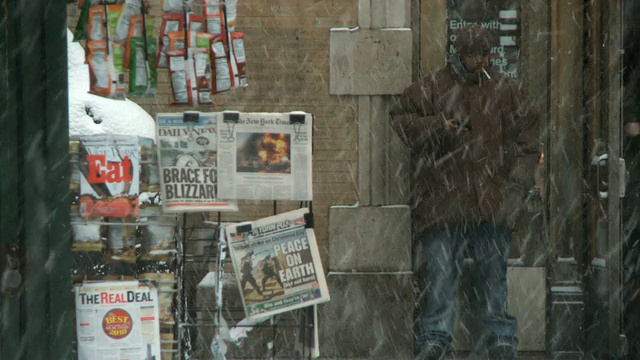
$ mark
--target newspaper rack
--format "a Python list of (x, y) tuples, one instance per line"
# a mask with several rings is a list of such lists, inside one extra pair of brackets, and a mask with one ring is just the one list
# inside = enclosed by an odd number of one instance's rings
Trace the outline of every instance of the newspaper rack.
[[(225, 272), (225, 265), (231, 264), (229, 245), (219, 238), (224, 227), (219, 210), (215, 221), (215, 212), (208, 212), (212, 215), (208, 220), (202, 212), (202, 219), (207, 220), (198, 224), (194, 217), (198, 213), (183, 214), (181, 222), (182, 232), (178, 247), (181, 251), (178, 260), (178, 288), (179, 294), (177, 314), (179, 321), (179, 355), (184, 359), (199, 355), (194, 347), (202, 336), (210, 327), (216, 336), (222, 331), (229, 331), (237, 343), (243, 342), (243, 338), (251, 339), (247, 334), (253, 328), (271, 329), (273, 337), (269, 343), (260, 345), (268, 348), (271, 357), (291, 355), (287, 353), (278, 353), (281, 349), (277, 346), (278, 332), (289, 328), (296, 331), (295, 352), (296, 358), (313, 358), (319, 355), (317, 325), (317, 305), (311, 305), (287, 312), (268, 316), (265, 321), (247, 321), (243, 308), (231, 308), (223, 295), (224, 284), (230, 281), (225, 275), (230, 276), (229, 272)], [(188, 273), (195, 267), (194, 263), (209, 263), (215, 270), (214, 279), (215, 299), (209, 300), (208, 304), (215, 304), (215, 309), (211, 311), (207, 310), (211, 317), (207, 317), (204, 322), (194, 320), (195, 314), (204, 313), (193, 300), (194, 296), (188, 296), (189, 290), (187, 279), (193, 278)], [(240, 123), (241, 113), (236, 111), (224, 111), (218, 129), (226, 127), (232, 139), (236, 125)], [(312, 120), (314, 115), (301, 112), (292, 112), (286, 115), (293, 129), (292, 138), (299, 135), (300, 129), (306, 122), (306, 116), (310, 115)], [(307, 207), (308, 211), (304, 216), (305, 228), (314, 228), (313, 201), (300, 201), (300, 208)], [(183, 121), (190, 124), (196, 124), (203, 113), (196, 111), (186, 111), (183, 115)], [(197, 246), (209, 250), (208, 254), (188, 255), (186, 249), (193, 246), (194, 242), (205, 243)], [(215, 233), (212, 237), (202, 238), (196, 234), (204, 228)], [(252, 231), (251, 223), (237, 226), (242, 233)], [(278, 215), (278, 200), (273, 200), (272, 215)], [(208, 350), (215, 351), (216, 342), (214, 337), (214, 341), (206, 346)], [(237, 314), (237, 319), (227, 323), (231, 314)], [(313, 136), (308, 140), (313, 142)]]
[[(201, 248), (211, 248), (208, 254), (195, 255), (182, 251), (178, 261), (179, 294), (177, 314), (179, 321), (179, 350), (183, 359), (198, 355), (196, 339), (202, 339), (202, 334), (212, 329), (214, 335), (227, 330), (237, 344), (247, 342), (252, 336), (248, 333), (253, 329), (262, 329), (262, 339), (264, 339), (264, 331), (268, 330), (273, 334), (269, 346), (269, 354), (264, 354), (273, 357), (294, 355), (287, 353), (278, 353), (282, 346), (278, 346), (278, 339), (283, 339), (281, 332), (295, 335), (294, 349), (296, 358), (302, 359), (306, 358), (311, 359), (319, 355), (317, 327), (317, 305), (312, 305), (282, 314), (272, 315), (261, 321), (246, 321), (243, 308), (233, 307), (228, 304), (223, 292), (225, 285), (232, 281), (231, 289), (236, 289), (235, 278), (231, 280), (224, 275), (235, 277), (233, 273), (225, 272), (225, 266), (231, 262), (227, 243), (219, 239), (225, 223), (221, 221), (222, 212), (217, 212), (217, 219), (195, 224), (193, 218), (194, 214), (182, 214), (182, 235), (179, 248), (184, 250), (196, 243), (202, 243)], [(214, 310), (205, 312), (188, 296), (189, 290), (187, 279), (193, 278), (189, 273), (192, 268), (210, 261), (215, 268), (214, 281), (215, 299), (208, 300), (210, 304), (215, 304)], [(306, 229), (313, 226), (312, 202), (301, 202), (300, 207), (307, 207), (310, 211), (304, 216)], [(206, 238), (197, 233), (205, 227), (216, 234)], [(252, 231), (251, 224), (239, 226), (243, 232)], [(208, 313), (204, 320), (198, 314), (198, 319), (193, 319), (195, 313), (199, 314)], [(273, 213), (277, 215), (277, 202), (273, 201)], [(209, 350), (210, 343), (200, 344), (200, 348), (206, 345)], [(229, 322), (229, 316), (236, 319)]]

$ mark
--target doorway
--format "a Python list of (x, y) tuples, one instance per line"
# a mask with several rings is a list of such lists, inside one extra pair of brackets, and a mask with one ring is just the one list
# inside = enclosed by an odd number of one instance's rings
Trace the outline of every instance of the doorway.
[[(521, 82), (541, 114), (545, 159), (544, 206), (540, 216), (531, 215), (518, 232), (510, 256), (510, 269), (523, 269), (521, 281), (530, 281), (536, 273), (528, 269), (543, 269), (542, 278), (531, 283), (542, 283), (542, 294), (529, 288), (510, 293), (510, 301), (528, 301), (537, 295), (543, 296), (546, 305), (541, 315), (546, 319), (542, 326), (545, 337), (540, 350), (554, 358), (617, 357), (627, 352), (628, 343), (625, 331), (640, 329), (640, 321), (635, 325), (623, 317), (623, 290), (629, 305), (640, 304), (640, 269), (638, 279), (623, 289), (623, 280), (634, 274), (629, 266), (623, 267), (623, 240), (626, 256), (634, 243), (627, 240), (628, 223), (623, 230), (621, 218), (627, 219), (622, 206), (634, 202), (624, 197), (625, 163), (623, 156), (623, 79), (623, 62), (629, 62), (630, 43), (625, 42), (625, 60), (622, 55), (624, 33), (640, 28), (640, 18), (629, 7), (631, 0), (598, 1), (590, 0), (571, 2), (542, 0), (520, 1), (494, 0), (421, 0), (420, 5), (420, 72), (424, 74), (442, 66), (447, 53), (448, 32), (443, 30), (450, 26), (452, 18), (498, 20), (498, 30), (515, 29), (508, 52), (496, 54), (514, 66), (504, 68)], [(535, 325), (521, 322), (520, 328)], [(632, 101), (640, 111), (639, 101)]]

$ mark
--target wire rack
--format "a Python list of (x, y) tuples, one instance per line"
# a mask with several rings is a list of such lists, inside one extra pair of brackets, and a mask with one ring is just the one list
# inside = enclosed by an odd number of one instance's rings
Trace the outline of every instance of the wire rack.
[(269, 359), (282, 358), (293, 359), (312, 358), (307, 345), (313, 332), (312, 323), (308, 320), (312, 314), (312, 307), (276, 315), (261, 323), (250, 326), (241, 323), (245, 316), (240, 293), (225, 243), (219, 240), (221, 231), (225, 224), (220, 221), (220, 213), (216, 221), (208, 221), (203, 214), (182, 215), (180, 221), (181, 237), (177, 245), (178, 251), (177, 265), (178, 291), (176, 302), (176, 318), (180, 320), (177, 326), (179, 342), (178, 346), (181, 359), (203, 360), (208, 359), (220, 359), (217, 352), (212, 351), (212, 341), (219, 335), (224, 337), (228, 330), (234, 328), (241, 332), (247, 331), (247, 336), (237, 341), (218, 342), (222, 347), (226, 346), (226, 359)]

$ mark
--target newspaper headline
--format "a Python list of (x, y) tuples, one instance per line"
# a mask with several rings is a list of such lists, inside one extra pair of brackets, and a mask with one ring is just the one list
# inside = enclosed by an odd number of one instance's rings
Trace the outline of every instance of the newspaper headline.
[(252, 222), (245, 222), (228, 226), (225, 230), (231, 255), (247, 318), (264, 317), (291, 310), (329, 301), (329, 295), (313, 229), (305, 227), (305, 214), (308, 214), (308, 209), (300, 209)]
[(217, 121), (218, 113), (199, 113), (198, 117), (192, 121), (184, 119), (183, 113), (165, 113), (157, 115), (157, 138), (163, 211), (168, 212), (199, 211), (234, 211), (238, 209), (235, 202), (218, 200), (217, 191), (217, 148), (218, 144), (217, 129)]

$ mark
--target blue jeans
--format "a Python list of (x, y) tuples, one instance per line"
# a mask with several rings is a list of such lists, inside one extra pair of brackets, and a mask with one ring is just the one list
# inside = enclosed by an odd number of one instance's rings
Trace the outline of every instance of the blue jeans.
[(417, 237), (417, 250), (422, 258), (418, 273), (420, 293), (417, 300), (418, 316), (416, 350), (434, 342), (445, 347), (449, 346), (453, 337), (457, 283), (462, 270), (466, 249), (474, 260), (473, 289), (472, 293), (476, 295), (478, 314), (489, 334), (489, 346), (506, 343), (516, 347), (517, 343), (516, 333), (517, 325), (516, 319), (507, 313), (507, 297), (506, 266), (511, 237), (511, 230), (498, 228), (488, 223), (481, 223), (476, 225), (454, 228), (447, 230), (423, 233)]

